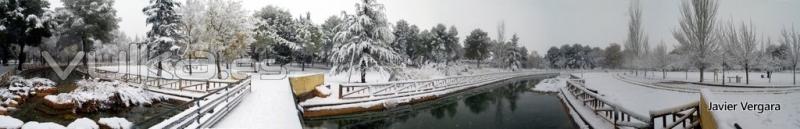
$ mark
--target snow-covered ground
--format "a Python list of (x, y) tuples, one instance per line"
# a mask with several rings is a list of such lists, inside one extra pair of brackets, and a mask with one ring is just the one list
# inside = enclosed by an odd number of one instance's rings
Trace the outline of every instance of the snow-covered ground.
[(532, 88), (532, 90), (536, 91), (545, 92), (559, 92), (562, 87), (566, 86), (566, 82), (568, 78), (569, 80), (569, 76), (560, 76), (553, 78), (545, 79), (541, 81)]
[(265, 80), (254, 78), (251, 83), (252, 85), (252, 93), (244, 98), (243, 101), (218, 123), (213, 128), (253, 128), (276, 129), (298, 129), (302, 128), (296, 105), (295, 106), (293, 95), (289, 86), (288, 79), (274, 80)]
[[(796, 86), (800, 85), (800, 76), (796, 77), (799, 84), (793, 84), (793, 75), (791, 71), (773, 72), (771, 78), (766, 78), (767, 76), (765, 72), (755, 72), (751, 71), (749, 76), (750, 80), (750, 84), (746, 84), (745, 73), (744, 71), (725, 71), (725, 80), (727, 85), (737, 85), (760, 86)], [(666, 72), (666, 77), (662, 72), (656, 71), (649, 71), (645, 77), (643, 72), (639, 72), (637, 77), (636, 74), (629, 72), (624, 72), (624, 74), (630, 77), (644, 78), (648, 79), (657, 80), (678, 81), (682, 81), (699, 82), (699, 72)], [(705, 83), (717, 84), (722, 84), (722, 73), (718, 72), (715, 79), (714, 72), (704, 72), (704, 77)], [(735, 78), (728, 78), (731, 77), (735, 77), (737, 76), (741, 77), (741, 83), (736, 83)], [(764, 78), (761, 78), (763, 74)]]
[[(721, 111), (728, 118), (724, 118), (723, 122), (732, 123), (737, 123), (744, 128), (800, 128), (800, 100), (796, 99), (800, 96), (800, 92), (792, 90), (784, 91), (754, 91), (750, 92), (728, 91), (723, 87), (710, 90), (718, 100), (711, 100), (715, 103), (722, 103), (726, 102), (738, 105), (745, 102), (750, 103), (760, 103), (781, 104), (781, 110), (766, 111), (760, 112), (757, 110), (743, 110), (739, 107), (733, 111)], [(700, 96), (698, 92), (692, 92), (676, 90), (668, 90), (649, 87), (643, 85), (652, 85), (647, 82), (640, 84), (629, 83), (615, 78), (615, 73), (596, 72), (583, 74), (588, 88), (597, 90), (605, 97), (637, 113), (644, 114), (648, 114), (650, 110), (657, 110), (672, 107), (692, 101), (699, 100)], [(693, 84), (681, 84), (691, 86)]]
[(676, 106), (690, 102), (690, 101), (699, 100), (699, 93), (690, 93), (658, 89), (636, 85), (619, 80), (613, 77), (613, 73), (595, 72), (597, 73), (587, 73), (583, 74), (583, 78), (586, 79), (586, 88), (597, 90), (599, 94), (604, 95), (607, 99), (617, 103), (639, 114), (649, 114), (649, 110), (658, 110)]

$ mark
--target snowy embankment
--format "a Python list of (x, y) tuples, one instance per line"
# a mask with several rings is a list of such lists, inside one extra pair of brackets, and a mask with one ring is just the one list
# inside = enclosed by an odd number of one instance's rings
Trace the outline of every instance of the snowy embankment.
[(0, 88), (0, 115), (5, 115), (17, 110), (18, 106), (25, 100), (30, 97), (39, 97), (51, 94), (57, 92), (55, 87), (56, 83), (48, 79), (40, 78), (32, 78), (26, 79), (22, 77), (17, 76), (13, 76), (7, 87)]
[(545, 92), (559, 92), (562, 87), (565, 87), (567, 82), (566, 82), (569, 78), (569, 76), (558, 76), (554, 78), (545, 79), (541, 81), (532, 88), (532, 90), (536, 91)]
[[(98, 129), (99, 127), (93, 120), (86, 118), (77, 119), (71, 123), (67, 127), (51, 122), (40, 122), (34, 121), (24, 122), (20, 120), (6, 115), (10, 111), (15, 111), (17, 106), (28, 97), (43, 97), (46, 101), (45, 105), (52, 106), (56, 106), (56, 109), (74, 109), (74, 105), (80, 107), (80, 104), (91, 101), (101, 103), (100, 108), (108, 108), (113, 105), (102, 105), (117, 102), (125, 106), (148, 104), (156, 100), (160, 100), (164, 98), (157, 95), (153, 95), (140, 89), (136, 89), (117, 82), (100, 82), (97, 80), (82, 80), (77, 83), (78, 88), (69, 93), (61, 93), (57, 95), (50, 95), (57, 92), (55, 87), (56, 83), (48, 79), (42, 78), (34, 78), (26, 79), (15, 75), (7, 88), (0, 89), (0, 98), (2, 102), (0, 109), (0, 128), (6, 128), (57, 129)], [(130, 124), (125, 126), (120, 126), (112, 129), (128, 129), (132, 127)], [(117, 98), (118, 100), (114, 102), (112, 98)], [(126, 121), (128, 120), (122, 119), (117, 121)], [(101, 123), (100, 126), (105, 126)]]

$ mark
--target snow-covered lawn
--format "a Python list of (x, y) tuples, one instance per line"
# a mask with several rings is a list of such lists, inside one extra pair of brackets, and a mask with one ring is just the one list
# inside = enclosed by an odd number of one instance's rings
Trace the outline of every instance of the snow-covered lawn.
[(687, 103), (694, 100), (699, 100), (699, 94), (657, 89), (637, 85), (618, 80), (613, 77), (613, 73), (595, 72), (597, 73), (587, 73), (583, 74), (583, 78), (586, 79), (586, 88), (597, 90), (599, 94), (603, 95), (608, 99), (634, 111), (639, 114), (649, 114), (649, 110), (659, 110)]
[[(738, 123), (742, 128), (749, 129), (761, 128), (762, 129), (795, 129), (800, 128), (800, 99), (800, 92), (787, 93), (783, 94), (759, 93), (748, 93), (712, 92), (716, 100), (710, 101), (716, 104), (721, 103), (735, 104), (736, 106), (733, 111), (718, 111), (714, 113), (729, 117), (718, 121), (726, 122), (722, 124), (729, 124)], [(744, 110), (741, 105), (745, 103), (780, 104), (780, 110), (769, 110), (759, 111), (758, 109), (754, 110)]]
[[(737, 123), (744, 128), (800, 128), (800, 100), (795, 98), (800, 98), (800, 93), (795, 90), (777, 91), (742, 92), (725, 90), (725, 87), (719, 87), (711, 90), (713, 94), (719, 100), (712, 100), (716, 103), (721, 103), (725, 102), (738, 105), (745, 102), (750, 103), (774, 103), (782, 105), (781, 110), (773, 111), (766, 111), (759, 113), (759, 111), (743, 110), (739, 107), (733, 111), (723, 111), (724, 115), (729, 117), (722, 121), (733, 123)], [(610, 73), (597, 72), (583, 74), (588, 88), (597, 90), (605, 97), (637, 113), (644, 114), (648, 114), (650, 110), (657, 110), (672, 107), (692, 101), (699, 100), (700, 96), (698, 92), (687, 92), (675, 90), (669, 90), (652, 88), (619, 80), (614, 77), (616, 73)], [(685, 85), (700, 86), (689, 84), (681, 84)], [(644, 83), (644, 85), (649, 85), (649, 83)]]
[[(793, 84), (793, 75), (791, 71), (773, 72), (771, 78), (766, 78), (767, 74), (764, 72), (755, 72), (751, 71), (749, 74), (750, 82), (749, 86), (796, 86), (800, 84)], [(638, 77), (636, 74), (629, 72), (624, 72), (624, 74), (630, 77), (644, 78), (648, 79), (659, 80), (682, 81), (699, 82), (699, 72), (667, 72), (666, 77), (659, 71), (649, 71), (645, 77), (643, 72), (639, 72)], [(746, 85), (745, 72), (743, 71), (725, 71), (725, 77), (726, 85)], [(718, 72), (715, 79), (714, 72), (704, 72), (704, 83), (721, 84), (722, 82), (722, 73)], [(736, 83), (736, 78), (729, 78), (732, 77), (736, 77), (737, 76), (741, 77), (741, 83)], [(800, 77), (798, 77), (798, 83), (800, 83)], [(763, 74), (764, 78), (761, 78)]]

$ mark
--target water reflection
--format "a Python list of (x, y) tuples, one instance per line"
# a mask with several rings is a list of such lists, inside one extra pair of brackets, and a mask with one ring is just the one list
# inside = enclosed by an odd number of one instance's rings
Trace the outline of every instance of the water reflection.
[(540, 93), (529, 90), (542, 79), (538, 78), (523, 79), (509, 80), (491, 84), (475, 89), (447, 96), (438, 100), (425, 102), (418, 104), (403, 106), (385, 111), (356, 114), (352, 115), (321, 118), (305, 119), (304, 124), (305, 128), (312, 129), (318, 128), (333, 129), (447, 129), (453, 128), (464, 129), (483, 129), (487, 128), (510, 129), (543, 128), (551, 129), (570, 128), (577, 128), (568, 115), (566, 109), (561, 103), (558, 97), (553, 94)]

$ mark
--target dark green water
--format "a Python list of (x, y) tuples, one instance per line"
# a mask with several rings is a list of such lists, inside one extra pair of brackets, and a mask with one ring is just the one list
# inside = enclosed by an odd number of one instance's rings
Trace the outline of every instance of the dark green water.
[[(119, 117), (124, 118), (134, 123), (134, 128), (146, 128), (153, 125), (178, 113), (184, 109), (179, 106), (186, 102), (171, 99), (145, 106), (119, 107), (115, 107), (110, 109), (87, 113), (81, 112), (73, 113), (62, 111), (52, 109), (45, 105), (44, 99), (40, 97), (30, 97), (28, 100), (21, 104), (18, 110), (11, 113), (12, 117), (19, 119), (25, 122), (31, 121), (46, 122), (54, 122), (65, 126), (76, 119), (85, 117), (95, 120), (107, 117)], [(88, 75), (77, 72), (72, 72), (66, 79), (62, 79), (52, 70), (48, 68), (44, 69), (27, 70), (20, 74), (22, 76), (26, 78), (38, 77), (43, 78), (47, 78), (57, 83), (58, 93), (65, 93), (70, 92), (76, 88), (76, 82)]]
[(578, 128), (569, 116), (568, 111), (556, 95), (536, 92), (529, 90), (543, 78), (529, 78), (525, 79), (513, 79), (487, 85), (483, 87), (452, 95), (437, 100), (420, 103), (408, 106), (403, 106), (385, 111), (364, 113), (344, 116), (304, 119), (304, 128), (309, 129), (323, 128), (328, 129), (573, 129)]

